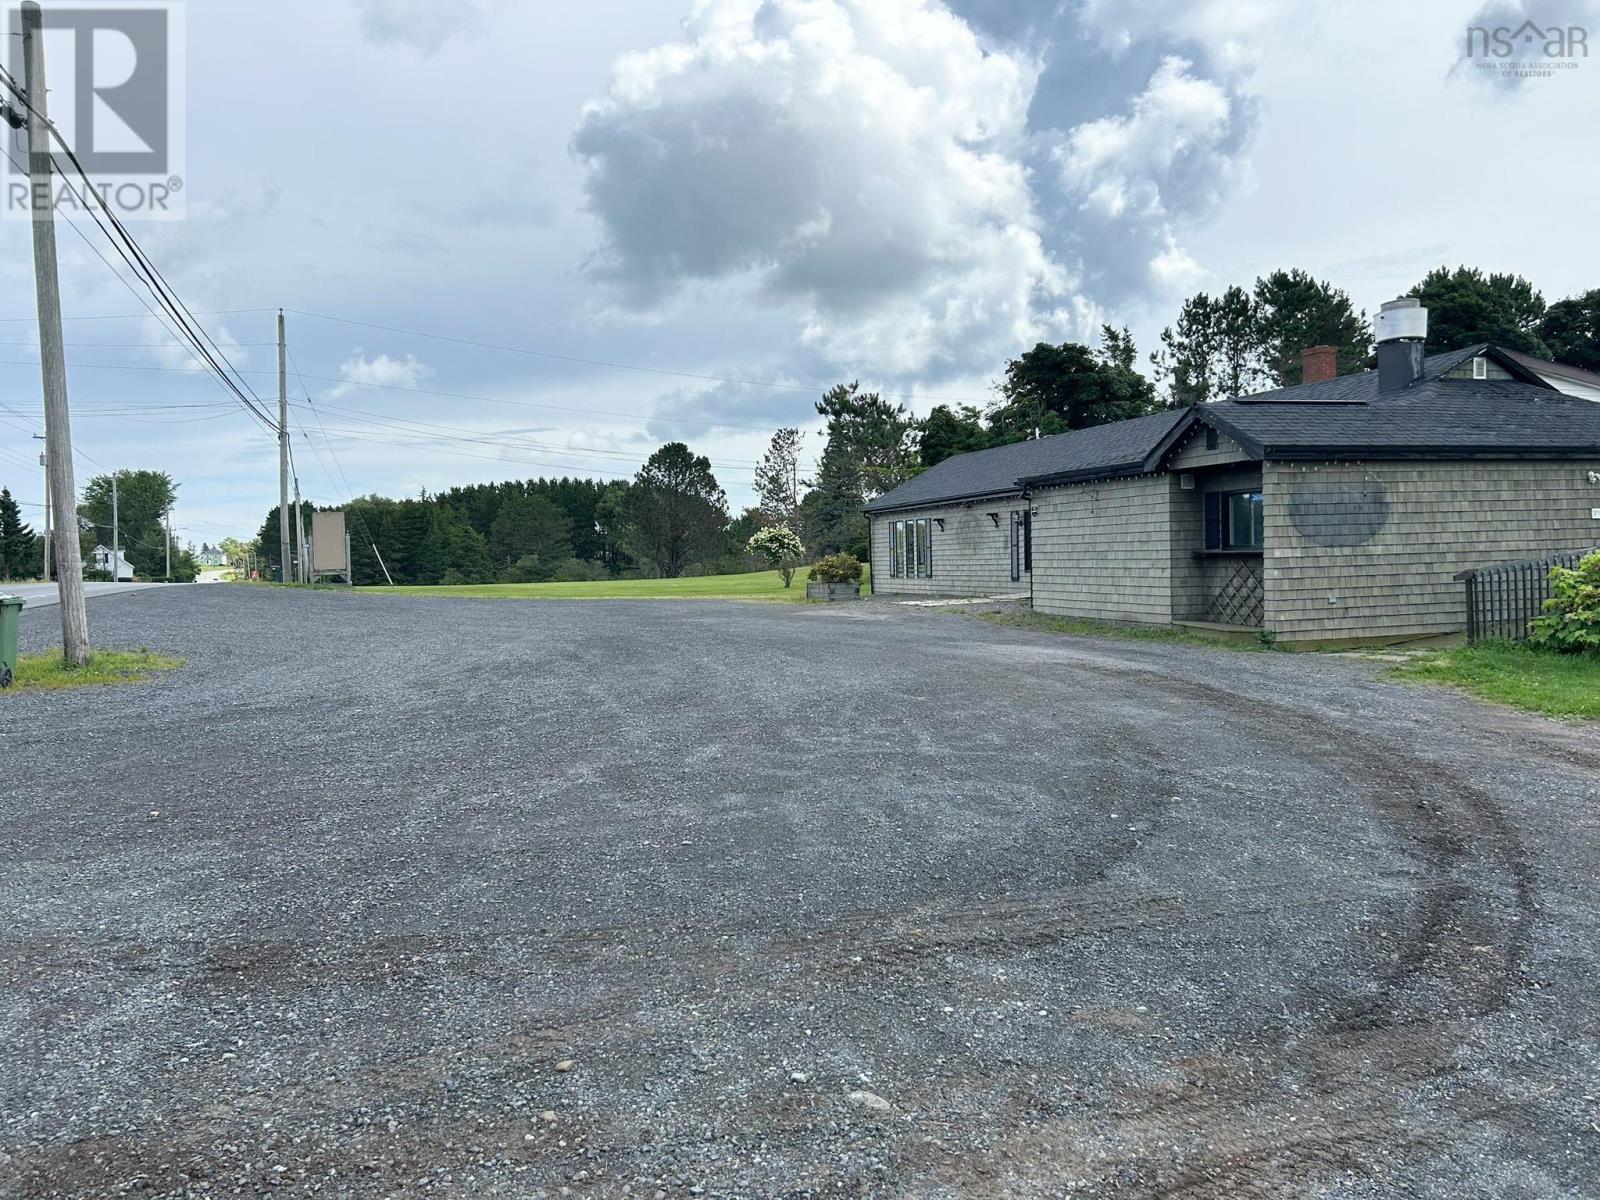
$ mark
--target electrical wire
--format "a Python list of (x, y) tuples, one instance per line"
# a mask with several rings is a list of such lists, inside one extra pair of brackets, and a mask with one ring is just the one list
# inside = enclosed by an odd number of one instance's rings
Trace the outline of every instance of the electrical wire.
[[(296, 315), (407, 336), (424, 338), (482, 349), (552, 360), (687, 379), (740, 386), (811, 392), (821, 391), (832, 385), (812, 383), (792, 383), (732, 378), (610, 361), (491, 343), (447, 335), (407, 329), (298, 309), (285, 309)], [(963, 397), (881, 392), (886, 398), (920, 400), (967, 404), (982, 404), (986, 401)]]
[[(84, 183), (84, 191), (92, 195), (107, 220), (103, 222), (95, 209), (71, 183), (52, 152), (49, 157), (63, 183), (83, 207), (119, 256), (183, 332), (188, 342), (213, 369), (244, 406), (267, 428), (275, 428), (248, 384), (237, 372), (227, 355), (194, 316), (101, 195), (95, 191), (92, 180), (72, 147), (47, 116), (34, 107), (21, 85), (10, 72), (0, 67), (0, 72), (12, 92), (29, 113), (38, 119), (62, 150)], [(96, 253), (113, 273), (122, 278), (96, 248)], [(218, 361), (219, 357), (234, 374), (231, 380)], [(22, 173), (21, 165), (7, 152), (14, 166)], [(69, 221), (87, 244), (87, 237)]]

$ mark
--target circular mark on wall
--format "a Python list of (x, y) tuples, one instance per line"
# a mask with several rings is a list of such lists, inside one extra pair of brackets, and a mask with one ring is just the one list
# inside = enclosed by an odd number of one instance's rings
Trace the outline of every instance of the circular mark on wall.
[(1387, 524), (1390, 515), (1386, 489), (1380, 480), (1368, 479), (1358, 484), (1338, 483), (1312, 479), (1298, 479), (1291, 484), (1288, 513), (1291, 524), (1308, 542), (1325, 547), (1359, 546), (1371, 541)]

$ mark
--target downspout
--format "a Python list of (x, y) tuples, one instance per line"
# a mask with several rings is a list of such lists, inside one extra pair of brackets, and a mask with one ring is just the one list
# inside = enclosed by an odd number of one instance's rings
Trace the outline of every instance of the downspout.
[(1032, 491), (1024, 488), (1022, 494), (1025, 504), (1025, 517), (1027, 523), (1024, 530), (1025, 540), (1023, 550), (1024, 554), (1027, 559), (1029, 584), (1028, 601), (1030, 611), (1035, 611), (1034, 604), (1034, 575), (1031, 539), (1032, 535)]

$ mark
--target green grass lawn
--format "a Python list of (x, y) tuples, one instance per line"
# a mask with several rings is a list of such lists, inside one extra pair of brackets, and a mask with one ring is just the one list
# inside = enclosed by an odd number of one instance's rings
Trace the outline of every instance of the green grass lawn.
[[(95, 649), (90, 662), (85, 668), (68, 668), (59, 648), (43, 653), (18, 656), (12, 692), (31, 690), (63, 690), (85, 686), (134, 682), (149, 678), (153, 673), (183, 667), (185, 660), (180, 657), (158, 654), (145, 649), (134, 651)], [(0, 697), (9, 693), (0, 690)]]
[[(431, 586), (363, 587), (360, 591), (385, 594), (402, 593), (447, 597), (526, 599), (732, 599), (798, 602), (805, 600), (805, 568), (794, 574), (792, 586), (785, 589), (777, 571), (667, 579), (633, 579), (562, 583), (516, 584), (475, 584), (451, 586)], [(870, 594), (870, 585), (864, 582), (863, 594)]]
[(1518, 643), (1492, 642), (1425, 654), (1392, 668), (1388, 674), (1410, 681), (1451, 686), (1496, 703), (1563, 718), (1600, 719), (1600, 657), (1564, 655), (1534, 650)]

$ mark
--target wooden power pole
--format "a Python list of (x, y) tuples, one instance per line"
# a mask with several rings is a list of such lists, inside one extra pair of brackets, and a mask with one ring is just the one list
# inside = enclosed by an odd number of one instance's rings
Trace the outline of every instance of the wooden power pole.
[(277, 317), (279, 396), (279, 413), (280, 519), (280, 581), (288, 584), (291, 580), (291, 562), (289, 512), (289, 453), (287, 400), (285, 318), (281, 308)]
[(65, 661), (71, 666), (86, 666), (91, 654), (83, 578), (61, 316), (54, 220), (54, 204), (44, 56), (43, 19), (38, 3), (28, 0), (21, 7), (22, 42), (28, 121), (29, 179), (39, 341), (42, 372), (47, 462), (54, 523), (55, 563), (58, 583)]
[(297, 561), (296, 582), (304, 584), (310, 582), (309, 565), (306, 554), (306, 539), (304, 517), (297, 474), (293, 481), (294, 509), (295, 517)]

